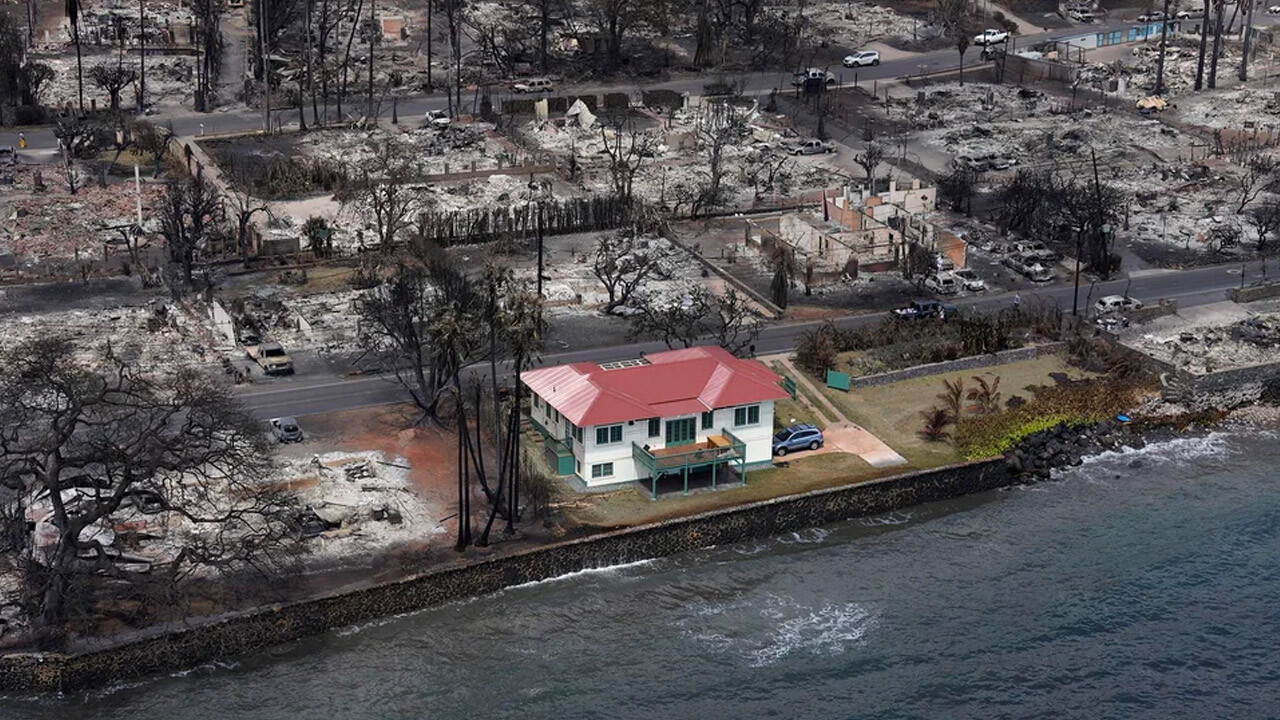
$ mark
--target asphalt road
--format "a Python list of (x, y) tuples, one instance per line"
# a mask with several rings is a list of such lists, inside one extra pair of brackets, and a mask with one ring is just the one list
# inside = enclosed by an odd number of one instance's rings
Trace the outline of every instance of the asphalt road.
[[(631, 82), (558, 86), (559, 94), (594, 94), (640, 90), (667, 89), (681, 92), (700, 93), (709, 81), (723, 79), (741, 83), (746, 94), (765, 94), (776, 88), (787, 90), (791, 88), (791, 73), (770, 73), (728, 74), (691, 74), (660, 82)], [(170, 123), (178, 136), (193, 136), (261, 129), (264, 124), (262, 111), (239, 107), (228, 107), (209, 113), (197, 113), (188, 109), (160, 108), (147, 118), (159, 124)], [(878, 66), (847, 69), (839, 66), (832, 68), (846, 85), (859, 84), (879, 80), (953, 69), (959, 66), (959, 55), (955, 50), (946, 49), (885, 61)], [(1014, 37), (1009, 49), (1013, 50), (1053, 38), (1128, 27), (1134, 23), (1115, 21), (1106, 24), (1083, 26)], [(397, 107), (402, 122), (418, 122), (428, 110), (446, 109), (447, 101), (442, 95), (417, 95), (403, 98)], [(22, 128), (27, 142), (26, 155), (34, 161), (56, 150), (56, 141), (51, 127)], [(344, 114), (357, 119), (365, 113), (366, 101), (357, 92), (344, 106)], [(277, 120), (287, 128), (297, 126), (297, 108), (272, 111), (273, 125)], [(973, 46), (965, 52), (965, 67), (978, 64), (982, 47)], [(8, 129), (0, 143), (17, 146), (17, 129)], [(380, 107), (380, 117), (390, 118), (393, 105), (388, 98)], [(306, 115), (310, 123), (310, 108)]]
[[(253, 414), (263, 418), (291, 415), (296, 417), (408, 401), (407, 395), (392, 377), (357, 376), (344, 378), (286, 380), (263, 387), (242, 387), (237, 393)], [(1225, 290), (1241, 285), (1241, 267), (1233, 264), (1178, 271), (1162, 272), (1098, 284), (1093, 290), (1092, 299), (1111, 294), (1123, 294), (1128, 286), (1129, 295), (1150, 304), (1162, 299), (1176, 299), (1182, 308), (1225, 300)], [(651, 342), (586, 349), (544, 356), (539, 364), (550, 365), (577, 362), (603, 362), (637, 357), (641, 352), (650, 353), (668, 349), (661, 343)], [(758, 356), (792, 350), (801, 333), (821, 325), (821, 321), (773, 325), (764, 330), (755, 344)], [(1022, 293), (1021, 302), (1025, 304), (1037, 300), (1053, 303), (1069, 313), (1072, 305), (1073, 287), (1067, 286)], [(1011, 295), (975, 296), (955, 301), (962, 307), (989, 311), (1011, 305)], [(889, 312), (841, 317), (833, 322), (840, 328), (864, 327), (880, 322)], [(1089, 288), (1083, 281), (1079, 292), (1081, 312), (1085, 311)], [(1246, 267), (1247, 281), (1260, 276), (1259, 265)]]

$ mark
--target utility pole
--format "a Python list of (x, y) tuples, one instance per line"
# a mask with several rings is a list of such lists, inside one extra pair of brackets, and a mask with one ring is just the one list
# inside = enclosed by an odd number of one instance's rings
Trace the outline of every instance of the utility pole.
[(305, 60), (308, 91), (311, 96), (313, 115), (313, 125), (319, 125), (318, 110), (316, 100), (312, 62), (313, 27), (312, 20), (312, 8), (313, 0), (305, 0)]
[(67, 7), (72, 26), (74, 43), (76, 47), (78, 98), (78, 107), (82, 116), (84, 112), (84, 103), (82, 57), (79, 31), (80, 15), (79, 0), (68, 0)]
[(1244, 81), (1248, 80), (1248, 66), (1250, 59), (1255, 4), (1254, 0), (1248, 0), (1249, 3), (1245, 20), (1244, 33), (1241, 62), (1238, 76), (1239, 80)]
[(1221, 53), (1222, 34), (1223, 30), (1222, 21), (1225, 8), (1225, 0), (1215, 0), (1215, 10), (1214, 33), (1212, 52), (1210, 59), (1210, 68), (1207, 86), (1210, 90), (1216, 88), (1216, 76), (1219, 57)]
[(432, 18), (434, 10), (434, 0), (428, 0), (427, 5), (427, 38), (426, 42), (427, 50), (427, 91), (429, 94), (434, 92), (433, 82), (432, 61), (433, 55)]
[(269, 54), (270, 50), (269, 46), (268, 13), (268, 0), (259, 0), (261, 11), (258, 19), (260, 35), (260, 51), (262, 66), (264, 98), (263, 108), (264, 112), (264, 131), (269, 135), (271, 131), (270, 116), (270, 82), (269, 71), (270, 63)]
[(27, 16), (27, 33), (28, 47), (34, 47), (34, 30), (36, 22), (36, 13), (35, 0), (27, 0), (26, 6)]
[(143, 113), (145, 106), (145, 54), (146, 50), (145, 41), (145, 9), (144, 0), (139, 0), (139, 43), (140, 63), (138, 101), (138, 112)]
[(375, 121), (374, 112), (374, 79), (373, 75), (374, 69), (374, 45), (376, 37), (380, 34), (381, 30), (376, 17), (376, 0), (371, 0), (370, 5), (369, 46), (368, 69), (368, 104), (366, 116), (370, 122)]
[(1164, 72), (1169, 22), (1169, 18), (1170, 0), (1164, 0), (1163, 9), (1162, 27), (1160, 40), (1156, 79), (1155, 86), (1155, 95), (1160, 95), (1164, 94)]

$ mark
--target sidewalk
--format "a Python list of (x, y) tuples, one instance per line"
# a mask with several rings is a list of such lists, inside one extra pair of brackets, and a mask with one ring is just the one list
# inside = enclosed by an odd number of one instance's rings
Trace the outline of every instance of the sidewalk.
[[(807, 376), (798, 370), (787, 356), (783, 354), (762, 359), (766, 362), (778, 361), (788, 370), (791, 377), (806, 391), (797, 393), (797, 399), (812, 409), (826, 425), (824, 432), (824, 450), (857, 455), (872, 466), (878, 468), (890, 467), (907, 464), (907, 460), (874, 435), (851, 421), (836, 408), (819, 388), (812, 383)], [(810, 398), (817, 398), (819, 405), (815, 407)]]

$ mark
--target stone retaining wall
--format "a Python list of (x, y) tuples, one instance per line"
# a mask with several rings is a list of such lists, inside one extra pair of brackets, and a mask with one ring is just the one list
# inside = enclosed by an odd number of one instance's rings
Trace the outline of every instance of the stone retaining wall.
[(104, 686), (255, 652), (324, 631), (496, 591), (512, 585), (538, 581), (589, 568), (604, 567), (777, 534), (1017, 484), (1002, 458), (904, 474), (889, 478), (795, 495), (647, 526), (611, 532), (431, 572), (389, 584), (252, 611), (166, 634), (80, 655), (21, 654), (0, 656), (0, 693), (65, 692)]
[(1280, 297), (1280, 281), (1272, 281), (1242, 288), (1232, 288), (1227, 290), (1227, 297), (1235, 303), (1247, 303), (1265, 299)]
[(851, 388), (878, 386), (921, 377), (925, 377), (949, 372), (1014, 363), (1058, 352), (1064, 347), (1063, 343), (1057, 342), (968, 357), (950, 361), (916, 366), (896, 371), (850, 378)]

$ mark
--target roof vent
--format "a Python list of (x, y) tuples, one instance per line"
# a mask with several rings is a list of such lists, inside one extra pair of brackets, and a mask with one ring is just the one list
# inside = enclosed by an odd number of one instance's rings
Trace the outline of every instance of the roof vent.
[(600, 363), (599, 366), (602, 370), (612, 370), (650, 365), (650, 363), (645, 357), (625, 360)]

